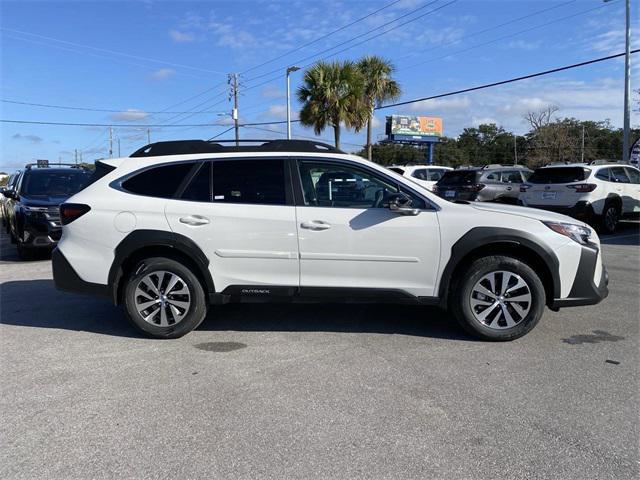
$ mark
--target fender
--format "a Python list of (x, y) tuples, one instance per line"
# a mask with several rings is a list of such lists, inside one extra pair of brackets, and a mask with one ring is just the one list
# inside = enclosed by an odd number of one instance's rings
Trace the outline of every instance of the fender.
[(118, 303), (119, 284), (124, 272), (122, 266), (135, 252), (143, 248), (156, 247), (168, 247), (185, 255), (194, 262), (198, 270), (196, 274), (205, 280), (208, 293), (215, 292), (214, 283), (209, 270), (209, 260), (195, 242), (183, 235), (168, 231), (148, 230), (137, 230), (127, 235), (118, 245), (115, 250), (115, 256), (109, 271), (108, 282), (111, 287), (111, 296), (114, 303)]
[(551, 275), (553, 283), (552, 288), (554, 298), (559, 298), (561, 285), (559, 273), (559, 261), (554, 252), (547, 246), (539, 242), (535, 236), (527, 232), (507, 228), (493, 227), (475, 227), (462, 236), (452, 247), (451, 256), (443, 271), (439, 288), (439, 297), (442, 306), (446, 306), (449, 288), (453, 273), (463, 259), (475, 250), (493, 244), (510, 244), (516, 247), (523, 247), (535, 253), (545, 264)]

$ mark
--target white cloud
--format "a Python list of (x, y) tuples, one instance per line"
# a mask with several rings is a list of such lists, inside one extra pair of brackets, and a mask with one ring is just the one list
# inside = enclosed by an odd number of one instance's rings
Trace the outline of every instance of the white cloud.
[(265, 113), (264, 116), (274, 120), (282, 120), (286, 119), (286, 104), (275, 104), (271, 105)]
[(177, 43), (186, 43), (195, 41), (195, 36), (191, 33), (173, 29), (169, 31), (169, 35), (172, 40)]
[(374, 116), (372, 118), (372, 128), (375, 129), (380, 127), (384, 124), (383, 123), (378, 117)]
[(174, 69), (168, 68), (162, 68), (158, 70), (157, 70), (150, 75), (151, 80), (163, 80), (168, 78), (172, 76), (176, 73)]
[(128, 109), (125, 111), (119, 112), (111, 115), (110, 118), (115, 121), (133, 121), (142, 120), (148, 117), (148, 113), (144, 111), (136, 109)]
[(528, 51), (533, 51), (539, 49), (543, 43), (539, 40), (535, 41), (517, 40), (509, 42), (506, 46), (509, 48), (518, 49)]
[(281, 98), (285, 97), (285, 92), (281, 89), (274, 85), (267, 85), (261, 92), (261, 96), (267, 98)]
[(427, 100), (415, 103), (409, 105), (409, 109), (414, 112), (435, 113), (444, 111), (461, 110), (467, 110), (471, 105), (471, 100), (466, 96), (457, 97)]
[(42, 142), (43, 140), (40, 136), (29, 134), (24, 135), (19, 133), (17, 133), (12, 136), (13, 139), (19, 140), (26, 141), (32, 144), (37, 144)]

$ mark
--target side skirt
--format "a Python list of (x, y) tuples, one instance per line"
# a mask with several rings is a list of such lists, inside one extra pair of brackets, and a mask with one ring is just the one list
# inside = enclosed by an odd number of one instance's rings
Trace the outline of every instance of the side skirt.
[(312, 287), (296, 287), (261, 285), (233, 285), (226, 288), (220, 293), (209, 293), (210, 303), (216, 305), (231, 303), (382, 303), (416, 305), (439, 305), (439, 297), (413, 296), (402, 290), (366, 288)]

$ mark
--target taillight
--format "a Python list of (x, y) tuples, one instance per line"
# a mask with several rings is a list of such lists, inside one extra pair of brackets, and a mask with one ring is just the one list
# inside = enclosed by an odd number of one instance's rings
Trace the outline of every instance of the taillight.
[(83, 204), (65, 203), (60, 206), (60, 220), (62, 225), (66, 225), (72, 222), (91, 210), (90, 206)]
[(596, 189), (597, 185), (595, 184), (591, 184), (583, 183), (585, 184), (581, 184), (567, 185), (567, 187), (575, 190), (576, 192), (583, 193), (591, 192)]
[(531, 187), (533, 185), (527, 184), (522, 184), (521, 186), (520, 184), (520, 189), (519, 189), (521, 193), (525, 193), (527, 190), (527, 189)]

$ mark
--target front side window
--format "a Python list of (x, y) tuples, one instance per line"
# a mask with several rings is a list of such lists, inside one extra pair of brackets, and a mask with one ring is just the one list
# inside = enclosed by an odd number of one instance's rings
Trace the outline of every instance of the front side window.
[(425, 208), (424, 201), (410, 192), (399, 189), (397, 184), (391, 181), (366, 170), (348, 165), (300, 161), (299, 166), (305, 205), (310, 206), (345, 208), (385, 208), (387, 204), (389, 195), (401, 191), (412, 197), (412, 205), (416, 208)]
[(286, 205), (285, 174), (283, 159), (261, 159), (257, 160), (221, 160), (213, 163), (213, 186), (212, 190), (213, 202), (218, 203), (233, 203), (279, 205)]
[(613, 167), (615, 168), (611, 168), (611, 175), (612, 179), (614, 182), (623, 183), (630, 183), (630, 180), (624, 168), (622, 167)]
[(640, 172), (634, 168), (626, 167), (625, 169), (632, 184), (640, 184)]
[(163, 198), (172, 198), (176, 192), (178, 188), (195, 165), (194, 161), (185, 163), (178, 163), (165, 165), (145, 170), (124, 181), (121, 186), (129, 192), (142, 195)]

